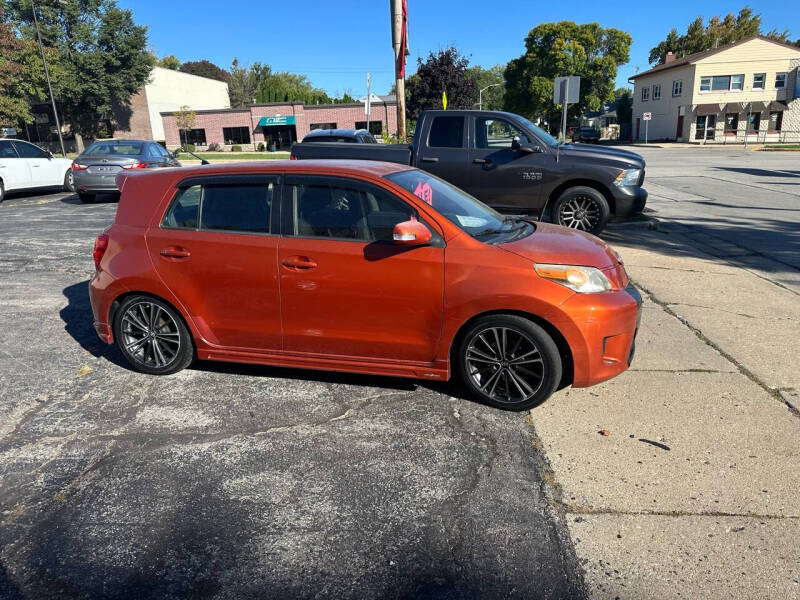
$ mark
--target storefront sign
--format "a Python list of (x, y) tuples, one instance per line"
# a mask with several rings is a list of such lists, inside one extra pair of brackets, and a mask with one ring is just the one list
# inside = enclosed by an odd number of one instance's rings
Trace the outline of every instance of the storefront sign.
[(277, 126), (291, 125), (295, 125), (295, 116), (271, 116), (269, 117), (262, 117), (259, 122), (258, 125), (262, 127)]

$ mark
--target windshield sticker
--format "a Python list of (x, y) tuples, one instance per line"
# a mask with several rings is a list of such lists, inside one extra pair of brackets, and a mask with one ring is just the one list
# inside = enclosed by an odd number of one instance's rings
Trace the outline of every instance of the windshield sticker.
[(432, 205), (432, 201), (433, 191), (430, 185), (426, 182), (420, 180), (417, 185), (413, 193), (418, 197), (430, 205)]

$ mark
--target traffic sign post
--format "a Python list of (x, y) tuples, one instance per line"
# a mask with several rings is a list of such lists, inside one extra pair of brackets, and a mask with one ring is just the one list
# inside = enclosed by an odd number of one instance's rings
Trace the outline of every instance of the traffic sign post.
[(645, 122), (645, 143), (647, 146), (648, 142), (648, 134), (649, 122), (652, 118), (652, 113), (650, 112), (644, 112), (642, 116), (642, 118)]
[(568, 104), (576, 103), (579, 101), (580, 87), (580, 76), (565, 76), (561, 77), (556, 77), (554, 81), (554, 94), (553, 98), (554, 104), (562, 104), (562, 131), (563, 141), (566, 142), (567, 110)]

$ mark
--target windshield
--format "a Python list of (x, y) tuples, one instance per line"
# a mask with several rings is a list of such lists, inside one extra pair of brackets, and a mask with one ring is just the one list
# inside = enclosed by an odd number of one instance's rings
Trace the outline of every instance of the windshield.
[(429, 204), (447, 219), (472, 236), (478, 238), (490, 235), (503, 234), (520, 229), (517, 220), (505, 218), (500, 214), (465, 192), (434, 176), (419, 170), (409, 170), (390, 174), (384, 177), (409, 191)]
[(542, 129), (527, 119), (521, 116), (517, 116), (520, 122), (544, 142), (551, 147), (555, 147), (559, 144), (558, 140)]
[(102, 142), (93, 144), (84, 152), (84, 156), (102, 156), (106, 155), (125, 156), (139, 156), (142, 152), (142, 144), (129, 142)]

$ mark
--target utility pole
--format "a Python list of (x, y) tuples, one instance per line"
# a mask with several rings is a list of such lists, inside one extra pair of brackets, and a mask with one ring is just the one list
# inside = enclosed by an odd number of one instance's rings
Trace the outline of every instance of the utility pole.
[(59, 140), (62, 153), (63, 156), (66, 157), (65, 147), (61, 131), (61, 127), (55, 102), (47, 63), (38, 23), (38, 20), (36, 12), (36, 7), (33, 0), (31, 0), (32, 10), (39, 45), (44, 67), (45, 74), (51, 100)]
[(490, 85), (483, 88), (483, 89), (479, 90), (479, 110), (482, 110), (482, 93), (492, 87), (503, 85), (504, 84), (497, 83), (495, 84), (490, 84)]
[(406, 114), (404, 84), (405, 64), (405, 57), (407, 46), (407, 11), (404, 15), (405, 0), (390, 0), (390, 13), (392, 28), (392, 40), (395, 62), (395, 83), (397, 107), (397, 136), (402, 141), (406, 140)]
[(365, 108), (366, 120), (366, 130), (370, 133), (370, 122), (371, 102), (370, 93), (371, 95), (370, 77), (370, 73), (367, 73), (367, 96)]

